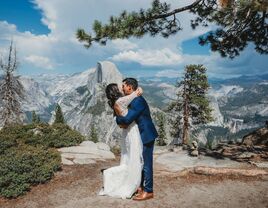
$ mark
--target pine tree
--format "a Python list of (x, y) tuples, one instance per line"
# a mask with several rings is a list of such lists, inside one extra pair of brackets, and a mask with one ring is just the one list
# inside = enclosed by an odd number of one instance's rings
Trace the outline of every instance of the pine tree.
[(172, 102), (169, 107), (169, 111), (173, 114), (178, 114), (173, 121), (173, 125), (175, 134), (180, 133), (178, 129), (182, 128), (182, 144), (188, 144), (189, 137), (189, 133), (191, 125), (195, 125), (204, 124), (213, 120), (211, 113), (212, 110), (209, 105), (209, 101), (206, 96), (209, 86), (206, 74), (206, 68), (202, 65), (187, 65), (185, 69), (185, 74), (183, 80), (177, 83), (178, 92), (177, 95), (177, 100)]
[(95, 142), (93, 143), (97, 143), (99, 141), (98, 138), (98, 134), (94, 124), (92, 124), (91, 127), (90, 133), (89, 140)]
[(0, 79), (0, 99), (3, 105), (3, 108), (0, 113), (1, 120), (3, 120), (4, 126), (10, 125), (13, 124), (22, 124), (23, 122), (23, 113), (19, 99), (21, 100), (25, 100), (25, 93), (24, 88), (20, 81), (19, 80), (19, 76), (14, 76), (14, 72), (15, 72), (18, 66), (17, 54), (16, 49), (13, 48), (13, 43), (12, 40), (9, 49), (9, 53), (6, 62), (2, 59), (0, 59), (0, 68), (4, 73), (4, 79), (1, 81)]
[(184, 12), (189, 12), (195, 14), (195, 18), (188, 23), (194, 29), (200, 26), (206, 27), (211, 23), (218, 25), (216, 30), (202, 36), (200, 38), (199, 44), (203, 45), (210, 44), (211, 51), (218, 51), (223, 57), (227, 57), (233, 58), (239, 55), (242, 50), (250, 43), (254, 45), (257, 52), (263, 54), (268, 54), (268, 49), (267, 45), (268, 39), (267, 31), (268, 23), (268, 2), (257, 0), (222, 0), (218, 1), (214, 0), (195, 0), (189, 5), (171, 10), (172, 6), (164, 2), (160, 2), (160, 0), (154, 0), (150, 8), (146, 9), (142, 9), (138, 12), (130, 12), (124, 11), (118, 16), (111, 16), (109, 23), (104, 24), (96, 19), (93, 25), (94, 35), (86, 33), (84, 29), (78, 29), (76, 33), (77, 39), (82, 42), (86, 48), (90, 48), (93, 42), (97, 42), (104, 46), (108, 40), (129, 38), (134, 37), (140, 38), (147, 34), (154, 36), (159, 34), (166, 38), (177, 33), (183, 29), (177, 14)]
[(32, 112), (32, 122), (33, 124), (37, 124), (41, 122), (40, 116), (35, 113), (37, 112), (33, 111)]
[(159, 146), (163, 146), (167, 144), (166, 141), (167, 140), (165, 128), (165, 121), (166, 123), (165, 115), (162, 113), (158, 113), (156, 117), (156, 122), (158, 127), (158, 131), (159, 137), (158, 135), (157, 141), (156, 141)]
[[(178, 101), (177, 99), (175, 102), (171, 102), (169, 106), (168, 107), (168, 111), (171, 115), (169, 117), (169, 122), (171, 126), (170, 133), (171, 137), (173, 137), (173, 139), (172, 143), (178, 145), (180, 142), (181, 135), (182, 129), (181, 131), (182, 116), (181, 111), (182, 113), (182, 107), (181, 103), (182, 103), (181, 99), (181, 95), (180, 91), (178, 91), (177, 96)], [(177, 83), (177, 87), (179, 87), (178, 84), (180, 83)]]
[(37, 123), (41, 123), (41, 120), (39, 115), (37, 115)]
[(60, 105), (57, 103), (55, 110), (56, 114), (55, 115), (55, 119), (54, 124), (57, 123), (63, 123), (64, 124), (65, 123), (64, 118)]
[(37, 123), (37, 116), (35, 112), (36, 111), (32, 111), (32, 123)]

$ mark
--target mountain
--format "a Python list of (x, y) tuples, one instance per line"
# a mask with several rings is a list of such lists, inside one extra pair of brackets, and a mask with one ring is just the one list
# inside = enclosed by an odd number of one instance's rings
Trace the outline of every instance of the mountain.
[[(27, 76), (20, 76), (19, 79), (22, 84), (24, 87), (24, 93), (25, 99), (21, 100), (20, 101), (22, 109), (25, 113), (23, 116), (24, 121), (27, 121), (31, 116), (31, 111), (35, 111), (44, 118), (48, 119), (51, 115), (49, 113), (49, 108), (53, 103), (53, 99), (45, 89), (37, 82), (32, 78)], [(0, 77), (0, 82), (2, 82), (4, 77)], [(2, 108), (2, 101), (0, 101), (0, 108)], [(0, 121), (0, 126), (2, 126), (2, 121)]]
[[(66, 79), (54, 86), (54, 90), (50, 89), (50, 94), (54, 97), (55, 101), (59, 103), (62, 108), (63, 113), (65, 118), (70, 126), (76, 129), (85, 135), (89, 134), (91, 124), (94, 123), (98, 130), (100, 139), (105, 137), (105, 135), (109, 129), (112, 125), (113, 121), (113, 113), (109, 106), (108, 107), (107, 100), (105, 94), (105, 86), (110, 83), (117, 83), (121, 85), (122, 80), (122, 76), (114, 64), (110, 62), (105, 61), (103, 62), (99, 62), (96, 68), (92, 68), (81, 73), (76, 74)], [(54, 112), (49, 122), (50, 123), (54, 122)]]
[[(31, 112), (34, 110), (41, 118), (41, 120), (51, 123), (54, 121), (55, 112), (54, 111), (56, 103), (60, 104), (66, 121), (72, 128), (76, 129), (86, 136), (90, 133), (91, 125), (94, 124), (100, 140), (105, 141), (111, 138), (111, 145), (115, 144), (116, 139), (120, 138), (121, 129), (117, 128), (113, 116), (113, 112), (107, 103), (105, 92), (105, 86), (110, 83), (116, 83), (121, 84), (123, 76), (112, 62), (104, 61), (97, 63), (97, 67), (93, 67), (81, 72), (69, 75), (53, 74), (43, 74), (31, 77), (25, 76), (20, 76), (20, 80), (24, 87), (26, 92), (26, 99), (21, 102), (23, 111), (25, 112), (24, 121), (26, 123), (31, 122)], [(245, 76), (225, 80), (217, 79), (213, 79), (209, 80), (212, 86), (208, 93), (208, 96), (213, 112), (214, 121), (204, 126), (200, 126), (193, 130), (193, 139), (196, 139), (205, 144), (213, 142), (211, 141), (240, 139), (245, 135), (251, 131), (262, 126), (268, 118), (268, 75), (251, 77)], [(168, 114), (164, 111), (172, 100), (176, 99), (176, 92), (181, 89), (175, 88), (176, 78), (149, 77), (141, 77), (139, 80), (140, 86), (145, 90), (143, 95), (148, 102), (152, 112), (153, 120), (156, 121), (156, 117), (160, 112), (165, 114), (166, 118), (166, 124), (165, 128), (169, 144), (172, 140), (169, 134), (170, 129), (169, 116), (174, 116)]]
[[(98, 63), (96, 67), (84, 71), (80, 73), (76, 73), (72, 75), (55, 75), (45, 74), (33, 77), (21, 76), (19, 79), (24, 87), (26, 94), (25, 101), (20, 100), (22, 109), (25, 113), (24, 120), (25, 124), (31, 122), (31, 112), (34, 110), (40, 116), (42, 121), (53, 123), (55, 113), (54, 111), (56, 103), (59, 103), (62, 109), (66, 121), (72, 128), (76, 129), (85, 135), (89, 134), (92, 123), (94, 123), (96, 128), (98, 129), (99, 139), (104, 140), (107, 132), (111, 126), (115, 126), (113, 118), (113, 112), (107, 103), (104, 88), (109, 83), (117, 83), (121, 85), (122, 80), (122, 76), (121, 74), (113, 63), (106, 61)], [(119, 130), (115, 130), (115, 135), (118, 135)], [(2, 126), (3, 122), (0, 122), (0, 126)]]
[[(243, 76), (235, 78), (223, 80), (219, 79), (211, 79), (209, 80), (211, 87), (208, 93), (208, 97), (210, 101), (210, 105), (213, 110), (212, 113), (214, 121), (205, 126), (201, 126), (193, 131), (194, 135), (193, 139), (197, 139), (203, 143), (212, 142), (212, 140), (241, 140), (244, 135), (258, 128), (263, 126), (268, 117), (268, 74), (261, 76)], [(162, 79), (158, 77), (156, 81), (152, 79), (148, 80), (142, 79), (141, 84), (145, 90), (144, 94), (152, 105), (154, 105), (161, 109), (166, 108), (168, 102), (176, 97), (176, 93), (175, 82), (171, 84), (170, 79), (165, 83), (166, 78)]]
[(211, 85), (214, 88), (218, 86), (225, 85), (238, 85), (242, 87), (245, 87), (265, 82), (268, 80), (268, 74), (264, 74), (260, 75), (245, 75), (233, 78), (227, 79), (209, 79), (209, 81)]

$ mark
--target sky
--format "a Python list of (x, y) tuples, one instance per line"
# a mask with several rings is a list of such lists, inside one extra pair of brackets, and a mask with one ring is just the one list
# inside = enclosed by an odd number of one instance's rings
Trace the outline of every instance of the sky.
[[(0, 0), (0, 55), (4, 60), (11, 40), (13, 40), (18, 53), (19, 67), (17, 73), (24, 75), (53, 74), (71, 74), (84, 71), (88, 69), (96, 66), (98, 61), (103, 61), (107, 60), (115, 63), (122, 74), (126, 77), (171, 77), (182, 76), (184, 68), (187, 64), (203, 64), (207, 69), (209, 77), (222, 78), (236, 77), (242, 75), (257, 75), (268, 73), (268, 61), (267, 56), (256, 53), (253, 46), (249, 45), (241, 54), (240, 56), (232, 60), (227, 58), (222, 58), (217, 52), (211, 52), (208, 46), (200, 46), (198, 43), (198, 37), (216, 28), (215, 24), (205, 28), (191, 29), (190, 24), (193, 15), (187, 12), (176, 15), (180, 20), (183, 30), (179, 32), (175, 35), (167, 39), (158, 36), (153, 38), (147, 35), (140, 39), (133, 38), (108, 41), (106, 46), (101, 46), (95, 43), (90, 49), (85, 49), (81, 43), (75, 38), (75, 33), (78, 28), (84, 28), (87, 32), (92, 32), (92, 25), (95, 19), (100, 20), (104, 23), (108, 21), (111, 15), (117, 15), (124, 10), (131, 11), (149, 7), (152, 0)], [(166, 2), (170, 3), (172, 8), (183, 6), (190, 4), (194, 0), (186, 0), (182, 1), (174, 0), (167, 0)]]

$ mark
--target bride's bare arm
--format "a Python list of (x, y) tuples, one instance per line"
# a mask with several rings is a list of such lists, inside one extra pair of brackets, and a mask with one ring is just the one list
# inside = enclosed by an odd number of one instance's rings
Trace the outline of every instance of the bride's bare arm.
[[(114, 105), (114, 110), (116, 115), (118, 116), (122, 116), (123, 114), (122, 115), (123, 112), (119, 105), (116, 103)], [(124, 124), (118, 126), (121, 128), (126, 128), (129, 126), (127, 125), (122, 125)]]
[(123, 111), (122, 110), (120, 107), (121, 106), (117, 103), (115, 103), (114, 106), (114, 110), (117, 116), (122, 116)]

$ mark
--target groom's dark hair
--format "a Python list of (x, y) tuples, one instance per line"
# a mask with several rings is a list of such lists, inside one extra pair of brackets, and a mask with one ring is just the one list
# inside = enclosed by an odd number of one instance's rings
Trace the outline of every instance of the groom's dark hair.
[(137, 90), (138, 86), (138, 81), (134, 78), (126, 78), (122, 81), (128, 85), (132, 86), (132, 87), (134, 91)]

